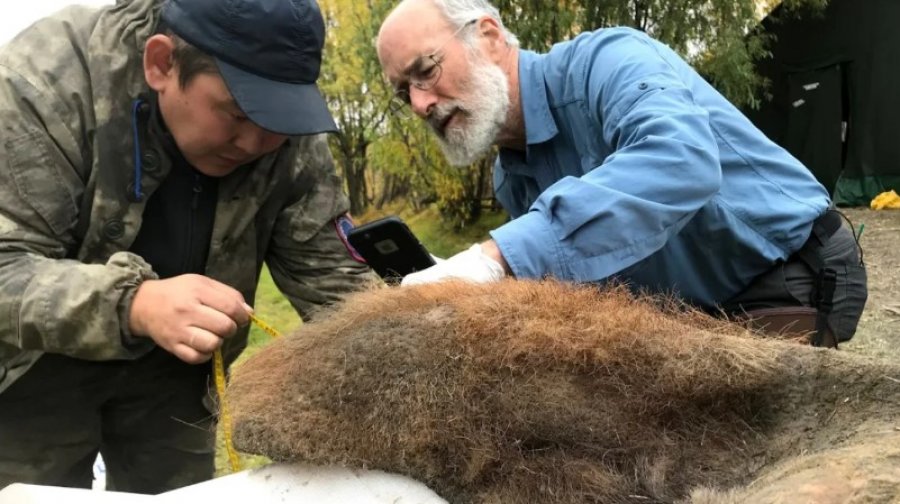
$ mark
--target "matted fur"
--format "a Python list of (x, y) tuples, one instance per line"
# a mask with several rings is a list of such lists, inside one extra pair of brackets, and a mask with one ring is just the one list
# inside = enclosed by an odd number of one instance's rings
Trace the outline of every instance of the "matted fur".
[[(837, 352), (760, 338), (738, 327), (649, 299), (636, 299), (623, 289), (602, 290), (554, 282), (507, 281), (495, 284), (450, 283), (381, 290), (354, 295), (332, 313), (263, 349), (235, 371), (227, 396), (235, 422), (235, 443), (240, 449), (280, 460), (367, 467), (405, 474), (422, 481), (451, 502), (667, 502), (687, 498), (693, 488), (725, 488), (751, 481), (769, 464), (802, 452), (837, 446), (845, 429), (862, 422), (888, 422), (897, 412), (898, 383), (874, 379), (897, 370)], [(721, 494), (711, 490), (695, 490), (696, 502), (745, 502), (737, 491)], [(889, 408), (882, 402), (859, 399), (863, 389), (867, 397), (895, 397)], [(850, 393), (857, 393), (853, 404), (839, 404)], [(820, 428), (826, 416), (832, 427)]]

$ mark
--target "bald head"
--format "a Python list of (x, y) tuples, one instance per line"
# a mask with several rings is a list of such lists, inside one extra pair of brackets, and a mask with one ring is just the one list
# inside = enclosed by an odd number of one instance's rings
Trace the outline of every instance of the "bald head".
[(388, 15), (383, 21), (379, 31), (379, 39), (385, 31), (389, 31), (397, 25), (403, 26), (410, 19), (414, 19), (418, 16), (431, 16), (435, 14), (439, 14), (439, 10), (436, 4), (431, 0), (403, 0), (392, 9)]
[(511, 47), (518, 47), (518, 40), (514, 34), (506, 30), (500, 18), (499, 11), (486, 0), (402, 0), (390, 13), (383, 22), (379, 32), (377, 48), (380, 59), (383, 50), (391, 45), (393, 41), (392, 37), (398, 33), (408, 32), (417, 25), (420, 29), (415, 31), (426, 32), (442, 27), (454, 31), (475, 19), (486, 17), (491, 18), (499, 29), (507, 45)]
[(408, 49), (410, 45), (419, 43), (423, 35), (445, 32), (452, 33), (450, 23), (442, 14), (432, 0), (404, 0), (394, 8), (381, 25), (378, 36), (376, 47), (380, 61), (385, 64), (385, 56)]

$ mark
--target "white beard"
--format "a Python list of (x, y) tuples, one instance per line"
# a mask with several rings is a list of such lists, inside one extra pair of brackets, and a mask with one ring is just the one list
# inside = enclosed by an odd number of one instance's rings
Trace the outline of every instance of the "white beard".
[[(472, 164), (489, 151), (506, 120), (510, 104), (508, 80), (502, 70), (494, 64), (481, 60), (472, 62), (469, 80), (466, 86), (468, 96), (464, 99), (450, 101), (438, 105), (428, 120), (429, 124), (436, 133), (440, 145), (449, 163), (455, 166), (466, 166)], [(449, 127), (441, 134), (440, 125), (453, 113), (458, 114), (454, 121), (460, 122)]]

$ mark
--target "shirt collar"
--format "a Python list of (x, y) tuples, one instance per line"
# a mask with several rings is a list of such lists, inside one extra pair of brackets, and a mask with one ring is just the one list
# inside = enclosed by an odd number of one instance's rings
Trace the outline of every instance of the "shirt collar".
[(556, 123), (551, 113), (542, 63), (542, 55), (526, 50), (519, 50), (519, 85), (527, 145), (531, 145), (545, 142), (553, 138), (559, 132)]

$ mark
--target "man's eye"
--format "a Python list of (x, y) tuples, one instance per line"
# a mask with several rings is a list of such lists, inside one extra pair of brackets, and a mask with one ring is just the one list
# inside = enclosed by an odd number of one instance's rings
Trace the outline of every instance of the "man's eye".
[(437, 70), (437, 65), (433, 64), (419, 70), (418, 75), (419, 79), (425, 80), (429, 79), (434, 76)]

